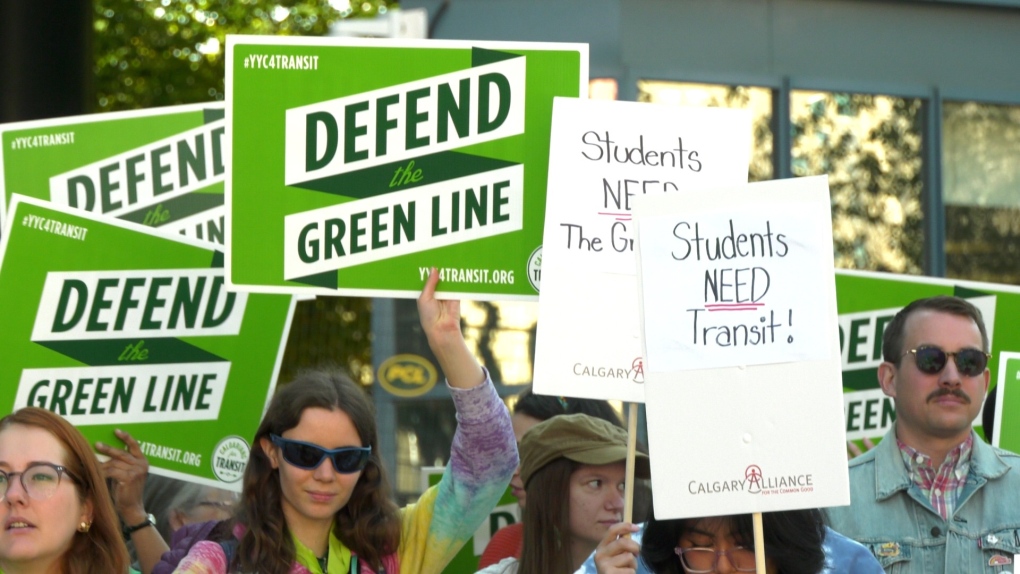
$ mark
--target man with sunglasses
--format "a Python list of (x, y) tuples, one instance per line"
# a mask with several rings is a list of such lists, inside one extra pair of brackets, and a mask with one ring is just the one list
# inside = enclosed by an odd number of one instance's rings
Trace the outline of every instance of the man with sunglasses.
[(938, 296), (912, 302), (895, 316), (883, 334), (883, 363), (877, 369), (882, 392), (895, 399), (896, 423), (877, 447), (850, 461), (851, 506), (828, 509), (832, 528), (868, 546), (886, 569), (905, 574), (944, 574), (1012, 570), (1020, 548), (1020, 456), (988, 446), (971, 428), (980, 412), (989, 383), (988, 357), (989, 341), (980, 311), (968, 301), (957, 297)]

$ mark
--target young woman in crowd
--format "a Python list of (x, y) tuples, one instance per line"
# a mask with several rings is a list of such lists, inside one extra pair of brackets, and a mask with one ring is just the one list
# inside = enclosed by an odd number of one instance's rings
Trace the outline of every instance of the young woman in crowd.
[[(520, 443), (521, 461), (520, 475), (524, 484), (528, 504), (524, 507), (523, 525), (524, 539), (519, 559), (507, 558), (480, 571), (485, 574), (568, 574), (574, 572), (595, 549), (609, 528), (622, 519), (627, 435), (623, 429), (609, 422), (582, 414), (556, 416), (538, 424), (525, 433)], [(648, 478), (648, 458), (642, 453), (638, 453), (636, 475)]]
[[(516, 439), (519, 443), (526, 432), (539, 423), (558, 415), (582, 413), (609, 421), (618, 426), (623, 426), (619, 418), (607, 401), (566, 397), (557, 397), (534, 394), (530, 387), (518, 394), (513, 406), (512, 423)], [(502, 528), (493, 535), (479, 559), (479, 569), (498, 563), (505, 558), (519, 556), (523, 537), (523, 522), (517, 522)], [(525, 492), (518, 468), (510, 482), (511, 493), (517, 498), (519, 507), (523, 510), (526, 503)]]
[[(663, 574), (697, 574), (747, 572), (756, 572), (752, 518), (750, 514), (668, 520), (650, 520), (641, 532), (637, 525), (621, 523), (611, 528), (600, 543), (586, 572), (602, 574), (648, 573)], [(816, 509), (762, 513), (766, 574), (882, 574), (883, 570), (867, 548), (826, 527), (822, 513)], [(642, 534), (640, 542), (631, 537), (621, 537), (625, 534)]]
[(128, 573), (129, 559), (109, 493), (97, 460), (84, 437), (63, 418), (48, 411), (32, 407), (26, 407), (0, 419), (0, 559), (0, 572), (5, 574), (61, 573), (65, 574)]
[(422, 327), (446, 377), (458, 411), (458, 425), (446, 471), (439, 484), (425, 492), (417, 503), (400, 511), (389, 499), (388, 484), (377, 448), (376, 422), (367, 394), (347, 377), (327, 372), (308, 372), (276, 393), (256, 434), (243, 480), (243, 490), (233, 531), (236, 545), (205, 541), (196, 543), (176, 571), (191, 574), (238, 572), (274, 574), (321, 573), (439, 573), (494, 507), (518, 463), (509, 413), (466, 345), (461, 332), (459, 302), (436, 300), (437, 272), (433, 269), (418, 303)]
[[(682, 520), (651, 521), (646, 527), (641, 548), (641, 555), (654, 573), (675, 574), (701, 572), (755, 572), (754, 536), (751, 515), (741, 515)], [(765, 540), (765, 561), (767, 574), (818, 574), (826, 563), (823, 548), (825, 533), (823, 516), (817, 509), (791, 511), (763, 513), (763, 533)]]

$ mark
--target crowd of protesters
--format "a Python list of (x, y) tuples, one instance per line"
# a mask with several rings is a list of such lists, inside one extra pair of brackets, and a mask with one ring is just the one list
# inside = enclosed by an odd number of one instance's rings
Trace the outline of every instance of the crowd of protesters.
[[(659, 521), (642, 509), (633, 523), (622, 521), (627, 437), (614, 411), (604, 402), (523, 393), (512, 417), (461, 334), (459, 302), (436, 299), (437, 275), (433, 270), (418, 301), (421, 325), (448, 383), (457, 411), (457, 427), (443, 479), (404, 509), (394, 505), (379, 451), (376, 422), (367, 394), (347, 377), (331, 371), (304, 372), (275, 395), (253, 439), (240, 494), (196, 485), (156, 488), (138, 444), (129, 434), (117, 431), (125, 446), (94, 445), (107, 459), (101, 464), (81, 433), (60, 417), (40, 408), (23, 408), (0, 419), (0, 574), (58, 573), (266, 573), (439, 574), (489, 514), (508, 485), (521, 502), (523, 521), (495, 535), (479, 566), (484, 574), (657, 573), (753, 572), (763, 561), (766, 573), (801, 574), (849, 572), (923, 574), (1012, 570), (1020, 551), (1020, 456), (988, 445), (973, 429), (989, 387), (989, 339), (980, 311), (963, 298), (940, 296), (915, 301), (900, 311), (884, 331), (879, 383), (884, 393), (895, 399), (896, 423), (880, 443), (849, 461), (851, 506), (763, 513), (764, 558), (755, 554), (750, 514)], [(650, 476), (647, 454), (636, 453), (636, 480)], [(147, 512), (154, 504), (161, 508), (158, 519)], [(162, 489), (162, 502), (147, 494)]]

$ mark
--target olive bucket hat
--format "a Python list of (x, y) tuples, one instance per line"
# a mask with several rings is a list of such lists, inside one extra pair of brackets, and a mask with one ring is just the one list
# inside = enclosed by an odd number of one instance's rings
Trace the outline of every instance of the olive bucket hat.
[[(557, 415), (536, 425), (525, 433), (520, 444), (521, 469), (520, 475), (525, 487), (534, 473), (556, 459), (562, 457), (582, 464), (599, 465), (625, 461), (627, 457), (627, 434), (625, 430), (607, 421), (584, 414)], [(635, 474), (637, 478), (648, 478), (650, 474), (648, 456), (638, 451), (635, 457)]]

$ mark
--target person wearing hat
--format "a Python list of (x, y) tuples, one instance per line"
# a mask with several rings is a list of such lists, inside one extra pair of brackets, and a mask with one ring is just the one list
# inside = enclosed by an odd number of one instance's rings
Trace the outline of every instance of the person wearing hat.
[[(520, 558), (507, 558), (482, 570), (478, 574), (568, 574), (574, 572), (596, 548), (611, 526), (622, 521), (627, 450), (627, 432), (607, 421), (582, 414), (556, 416), (538, 424), (524, 434), (520, 444), (520, 472), (528, 502), (523, 515), (524, 537)], [(642, 478), (649, 477), (648, 456), (642, 453), (636, 453), (635, 475)]]
[[(539, 423), (555, 416), (582, 413), (609, 421), (617, 426), (623, 426), (619, 416), (608, 401), (603, 400), (534, 394), (530, 386), (520, 393), (513, 403), (511, 421), (518, 446), (526, 432)], [(494, 533), (479, 557), (477, 569), (483, 569), (508, 557), (519, 557), (523, 540), (523, 523), (516, 521), (503, 527)], [(634, 486), (634, 516), (643, 518), (650, 515), (650, 486), (646, 480), (636, 480)], [(510, 482), (510, 492), (516, 498), (519, 509), (524, 510), (526, 503), (526, 498), (519, 465)], [(643, 452), (648, 452), (639, 444), (637, 448)]]

